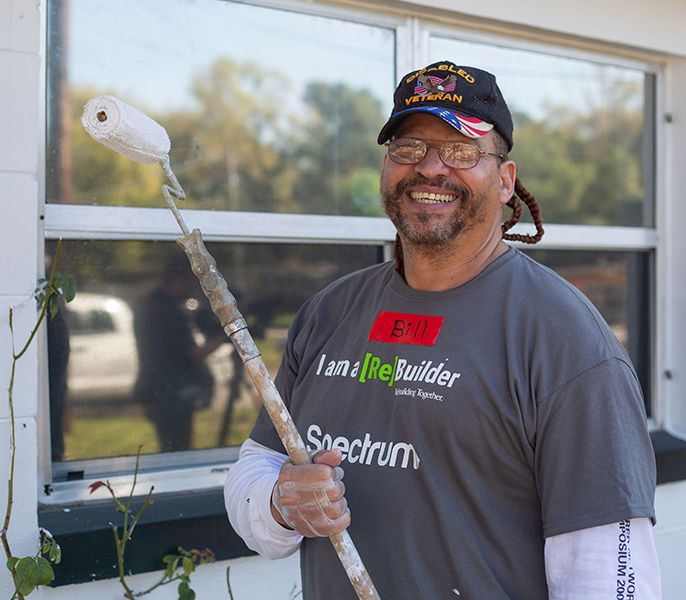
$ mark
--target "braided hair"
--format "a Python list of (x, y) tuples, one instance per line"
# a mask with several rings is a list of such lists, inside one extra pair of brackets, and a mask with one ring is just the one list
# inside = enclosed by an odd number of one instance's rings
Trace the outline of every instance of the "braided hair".
[[(512, 214), (508, 220), (501, 225), (503, 235), (503, 239), (532, 244), (537, 243), (542, 238), (544, 231), (542, 224), (542, 215), (540, 207), (534, 197), (524, 186), (518, 177), (515, 182), (515, 190), (513, 195), (505, 205), (512, 209)], [(511, 234), (505, 233), (511, 228), (520, 220), (522, 209), (521, 204), (522, 200), (526, 204), (533, 219), (536, 230), (535, 235), (527, 234)]]
[[(524, 187), (518, 177), (515, 182), (514, 194), (505, 205), (512, 209), (512, 214), (508, 220), (501, 225), (503, 235), (503, 239), (525, 243), (534, 244), (540, 241), (544, 233), (542, 225), (542, 215), (540, 207), (532, 194)], [(526, 204), (532, 217), (536, 230), (536, 235), (509, 234), (505, 233), (510, 229), (519, 221), (522, 213), (521, 201)], [(508, 149), (507, 144), (504, 139), (498, 132), (494, 131), (492, 135), (493, 142), (497, 153), (503, 156), (503, 160), (508, 160)]]

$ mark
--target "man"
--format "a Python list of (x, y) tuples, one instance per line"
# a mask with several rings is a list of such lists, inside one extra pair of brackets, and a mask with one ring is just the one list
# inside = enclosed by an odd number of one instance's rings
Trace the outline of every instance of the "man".
[(293, 323), (277, 384), (313, 456), (314, 465), (292, 466), (265, 415), (261, 414), (227, 480), (226, 501), (231, 523), (250, 547), (271, 558), (285, 556), (300, 546), (304, 600), (354, 599), (355, 594), (326, 537), (347, 527), (382, 599), (389, 600), (446, 600), (659, 598), (660, 583), (652, 532), (655, 468), (639, 385), (626, 353), (587, 298), (562, 279), (503, 242), (502, 206), (518, 209), (515, 186), (533, 213), (540, 238), (540, 213), (534, 200), (517, 180), (515, 164), (506, 157), (513, 144), (511, 115), (491, 73), (443, 61), (404, 76), (395, 92), (393, 113), (379, 135), (379, 143), (390, 141), (380, 177), (384, 209), (397, 228), (396, 260), (342, 278), (305, 303)]

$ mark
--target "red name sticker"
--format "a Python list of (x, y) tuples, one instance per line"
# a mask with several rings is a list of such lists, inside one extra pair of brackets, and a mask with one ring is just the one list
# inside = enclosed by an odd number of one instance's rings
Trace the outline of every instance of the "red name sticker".
[(429, 346), (434, 346), (444, 322), (444, 317), (436, 316), (381, 311), (377, 317), (369, 333), (368, 340), (381, 342), (401, 344), (413, 344)]

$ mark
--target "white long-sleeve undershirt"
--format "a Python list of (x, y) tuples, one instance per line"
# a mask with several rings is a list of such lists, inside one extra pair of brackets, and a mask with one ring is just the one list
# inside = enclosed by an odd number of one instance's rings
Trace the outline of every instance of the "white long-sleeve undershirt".
[[(627, 521), (589, 528), (549, 537), (545, 542), (545, 566), (550, 600), (661, 600), (660, 575), (651, 522), (647, 517)], [(231, 468), (225, 486), (225, 504), (231, 525), (251, 549), (270, 559), (284, 558), (298, 549), (303, 538), (298, 533), (284, 528), (274, 520), (271, 511), (271, 495), (281, 467), (287, 456), (264, 446), (248, 438), (241, 447), (239, 459)]]
[(600, 600), (604, 599), (633, 600), (659, 600), (661, 596), (661, 581), (651, 521), (647, 517), (589, 528), (549, 537), (545, 542), (545, 564), (550, 600)]
[(287, 456), (264, 446), (248, 438), (241, 447), (238, 461), (231, 467), (225, 486), (225, 504), (231, 525), (243, 539), (249, 548), (270, 559), (284, 558), (298, 549), (303, 536), (282, 526), (274, 520), (271, 511), (271, 495), (281, 467)]

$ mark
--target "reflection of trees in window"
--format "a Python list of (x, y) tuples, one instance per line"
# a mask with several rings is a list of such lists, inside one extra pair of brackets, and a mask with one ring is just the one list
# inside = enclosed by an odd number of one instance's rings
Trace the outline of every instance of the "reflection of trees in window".
[(559, 223), (581, 223), (591, 225), (641, 225), (644, 196), (644, 183), (642, 179), (642, 148), (645, 118), (641, 107), (636, 108), (636, 97), (642, 98), (643, 90), (641, 84), (625, 82), (614, 86), (603, 99), (602, 105), (578, 110), (569, 106), (549, 106), (542, 117), (535, 120), (523, 113), (515, 113), (515, 134), (516, 142), (512, 157), (518, 162), (520, 176), (542, 205), (545, 221)]
[[(338, 214), (381, 214), (378, 199), (378, 171), (382, 153), (375, 141), (375, 134), (384, 120), (380, 104), (366, 89), (353, 89), (347, 85), (307, 82), (300, 112), (288, 112), (289, 83), (280, 74), (249, 63), (238, 64), (228, 59), (219, 59), (196, 78), (192, 86), (194, 103), (190, 107), (165, 113), (157, 113), (143, 106), (138, 107), (164, 125), (172, 139), (172, 164), (188, 195), (187, 207), (233, 210)], [(49, 200), (69, 203), (161, 206), (159, 187), (162, 182), (161, 169), (138, 164), (92, 142), (80, 125), (81, 108), (90, 97), (106, 93), (117, 95), (117, 90), (100, 90), (71, 87), (67, 93), (72, 115), (68, 135), (50, 140), (53, 150), (49, 156), (71, 152), (70, 173), (65, 173), (64, 162), (49, 164), (49, 178), (71, 181), (71, 186), (60, 186), (62, 197)], [(68, 138), (72, 148), (57, 152), (57, 144), (65, 144)]]
[[(306, 88), (304, 99), (309, 111), (298, 140), (295, 156), (300, 166), (298, 179), (295, 184), (296, 195), (307, 212), (330, 214), (382, 214), (378, 197), (378, 175), (382, 154), (374, 139), (384, 120), (379, 102), (366, 91), (341, 84), (331, 85), (312, 81)], [(375, 174), (373, 179), (368, 176), (371, 169)]]
[[(378, 195), (378, 174), (382, 152), (374, 138), (384, 118), (379, 102), (366, 89), (314, 81), (306, 83), (301, 110), (289, 109), (289, 84), (281, 74), (250, 63), (236, 63), (226, 58), (217, 60), (195, 79), (192, 87), (194, 103), (188, 108), (162, 114), (139, 107), (165, 125), (173, 141), (172, 162), (189, 196), (188, 207), (292, 213), (382, 215)], [(642, 175), (643, 112), (635, 99), (643, 93), (640, 83), (616, 84), (597, 107), (548, 106), (543, 115), (534, 118), (523, 112), (515, 112), (516, 142), (513, 158), (517, 159), (522, 179), (541, 202), (547, 222), (566, 223), (641, 225), (644, 194)], [(71, 88), (68, 93), (71, 112), (69, 135), (50, 141), (53, 147), (49, 157), (49, 178), (62, 181), (60, 202), (160, 206), (159, 188), (163, 175), (158, 168), (137, 164), (91, 141), (80, 126), (81, 109), (88, 97), (117, 91)], [(50, 156), (61, 156), (54, 145), (71, 143), (71, 161), (50, 164)]]
[(192, 85), (194, 104), (189, 110), (165, 115), (163, 120), (173, 141), (173, 158), (177, 175), (188, 194), (193, 207), (229, 210), (278, 210), (280, 206), (287, 208), (291, 195), (291, 175), (283, 154), (289, 131), (283, 127), (281, 109), (287, 93), (287, 82), (277, 73), (268, 71), (255, 64), (237, 64), (225, 58), (214, 62), (206, 72), (196, 77)]

